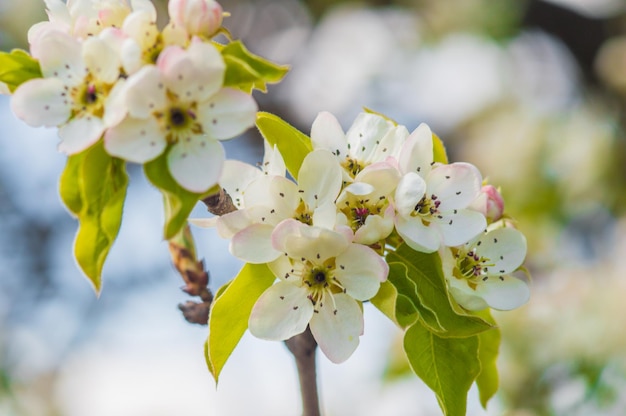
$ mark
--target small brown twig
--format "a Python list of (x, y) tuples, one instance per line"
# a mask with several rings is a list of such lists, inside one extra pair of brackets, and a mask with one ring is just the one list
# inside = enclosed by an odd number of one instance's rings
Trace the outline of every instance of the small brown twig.
[(308, 326), (305, 331), (285, 341), (285, 343), (295, 359), (299, 378), (301, 392), (303, 411), (303, 416), (320, 416), (320, 409), (316, 373), (316, 354), (317, 344)]
[(237, 210), (237, 209), (233, 202), (231, 197), (224, 189), (220, 189), (219, 193), (213, 194), (201, 200), (207, 206), (207, 210), (211, 213), (215, 215), (221, 216), (226, 214)]

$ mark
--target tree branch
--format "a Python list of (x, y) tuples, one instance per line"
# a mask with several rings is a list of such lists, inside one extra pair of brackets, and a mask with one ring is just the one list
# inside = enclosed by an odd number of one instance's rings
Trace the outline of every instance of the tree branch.
[(303, 416), (320, 416), (320, 409), (316, 373), (316, 354), (317, 344), (308, 326), (304, 332), (285, 341), (285, 343), (295, 359), (298, 372), (301, 392), (303, 411)]

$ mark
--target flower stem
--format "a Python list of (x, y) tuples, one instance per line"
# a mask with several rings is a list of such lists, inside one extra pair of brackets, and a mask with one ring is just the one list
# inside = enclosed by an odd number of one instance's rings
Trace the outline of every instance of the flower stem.
[(304, 332), (285, 341), (286, 345), (295, 358), (299, 379), (301, 391), (303, 411), (303, 416), (320, 416), (320, 409), (316, 375), (316, 352), (317, 344), (308, 327)]

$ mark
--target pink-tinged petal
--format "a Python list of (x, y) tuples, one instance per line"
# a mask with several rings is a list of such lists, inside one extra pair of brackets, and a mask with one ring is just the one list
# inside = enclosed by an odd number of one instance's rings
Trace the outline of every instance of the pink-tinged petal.
[(246, 189), (244, 195), (244, 206), (251, 207), (256, 205), (270, 207), (274, 210), (273, 216), (282, 219), (289, 218), (295, 215), (295, 211), (300, 202), (300, 195), (296, 184), (286, 178), (279, 176), (274, 176), (262, 175), (253, 181)]
[(218, 140), (224, 140), (232, 138), (242, 133), (254, 125), (256, 118), (257, 107), (256, 103), (252, 97), (242, 91), (230, 88), (223, 88), (198, 107), (199, 119), (202, 120), (205, 133), (211, 137)]
[(395, 196), (395, 203), (396, 209), (400, 216), (405, 217), (409, 217), (426, 192), (426, 183), (416, 172), (410, 172), (401, 178), (396, 189)]
[(136, 118), (147, 118), (152, 116), (152, 113), (162, 109), (166, 106), (167, 100), (165, 88), (159, 71), (154, 65), (147, 65), (131, 76), (126, 80), (125, 87), (125, 95), (126, 105), (130, 115)]
[(356, 299), (362, 301), (368, 300), (377, 294), (381, 282), (386, 280), (388, 274), (389, 268), (387, 264), (375, 251), (368, 247), (360, 244), (351, 244), (345, 251), (336, 257), (336, 264), (334, 273), (335, 277), (346, 290), (347, 294)]
[(274, 260), (278, 257), (283, 254), (272, 247), (271, 238), (274, 226), (267, 224), (253, 224), (235, 234), (230, 243), (230, 251), (232, 255), (248, 263), (257, 264), (261, 264), (270, 262)]
[(11, 108), (17, 117), (21, 119), (29, 125), (35, 127), (43, 126), (50, 127), (57, 126), (67, 121), (71, 113), (71, 104), (67, 96), (64, 96), (64, 85), (62, 81), (56, 78), (41, 78), (28, 81), (19, 86), (15, 91), (11, 99)]
[(442, 238), (436, 226), (428, 226), (424, 225), (419, 217), (412, 217), (406, 218), (400, 217), (396, 217), (395, 222), (396, 229), (398, 233), (404, 240), (407, 245), (417, 251), (428, 253), (436, 251), (441, 244), (441, 240)]
[(479, 194), (481, 187), (482, 178), (480, 173), (476, 167), (468, 163), (455, 163), (448, 165), (442, 165), (435, 168), (431, 171), (427, 179), (428, 189), (428, 194), (436, 195), (441, 202), (439, 209), (441, 211), (451, 211), (455, 209), (466, 208)]
[(390, 131), (394, 128), (393, 124), (382, 117), (371, 113), (360, 113), (346, 134), (346, 138), (348, 145), (350, 154), (358, 160), (364, 162), (377, 162), (372, 157), (381, 139)]
[(476, 254), (481, 257), (487, 258), (492, 266), (488, 266), (487, 274), (507, 274), (516, 270), (523, 262), (526, 255), (527, 249), (526, 239), (520, 231), (512, 228), (501, 228), (490, 231), (480, 237), (471, 244), (476, 250)]
[(128, 117), (118, 125), (107, 130), (104, 141), (106, 151), (113, 156), (119, 157), (128, 161), (142, 164), (152, 160), (163, 153), (167, 145), (165, 138), (162, 133), (158, 124), (153, 118), (143, 119), (139, 119)]
[(382, 161), (389, 157), (397, 158), (400, 153), (403, 144), (409, 135), (409, 133), (406, 127), (400, 125), (394, 127), (389, 131), (383, 137), (375, 148), (371, 156), (371, 161), (374, 163)]
[(191, 136), (187, 141), (178, 143), (173, 146), (167, 156), (168, 166), (173, 177), (182, 187), (192, 192), (203, 193), (216, 184), (219, 179), (225, 157), (225, 153), (221, 143), (207, 138), (203, 136)]
[(104, 132), (105, 128), (102, 119), (91, 116), (74, 118), (60, 128), (58, 133), (61, 140), (57, 149), (69, 155), (79, 153), (86, 149), (98, 141)]
[(315, 264), (321, 264), (326, 260), (332, 257), (335, 257), (347, 249), (350, 243), (343, 234), (326, 229), (318, 227), (309, 226), (293, 219), (287, 219), (277, 225), (272, 235), (272, 244), (275, 249), (283, 253), (287, 253), (289, 257), (296, 259), (303, 258), (309, 260)]
[(300, 189), (303, 190), (302, 197), (309, 207), (313, 207), (330, 202), (334, 202), (338, 195), (342, 185), (342, 169), (334, 155), (325, 149), (319, 149), (309, 153), (304, 159), (298, 174), (298, 184)]
[(432, 133), (428, 125), (422, 123), (410, 134), (403, 146), (398, 159), (400, 169), (403, 173), (416, 172), (425, 179), (428, 176), (434, 159), (433, 150), (433, 144)]
[(314, 149), (327, 149), (342, 159), (346, 157), (348, 153), (346, 138), (342, 128), (335, 116), (328, 112), (320, 112), (314, 121), (311, 130), (311, 140)]
[(110, 47), (108, 43), (100, 38), (91, 36), (83, 42), (82, 56), (87, 68), (96, 79), (109, 84), (113, 84), (119, 77), (121, 64), (118, 52)]
[(235, 206), (239, 209), (244, 208), (244, 203), (243, 194), (248, 185), (263, 174), (259, 169), (246, 163), (235, 160), (226, 160), (222, 172), (219, 182), (220, 186), (225, 189), (230, 196)]
[(479, 212), (480, 212), (488, 219), (490, 223), (496, 221), (502, 217), (504, 210), (504, 201), (502, 196), (498, 190), (491, 185), (484, 185), (481, 190), (479, 195), (468, 207)]
[(33, 57), (39, 60), (40, 67), (45, 78), (54, 77), (59, 78), (67, 85), (75, 85), (83, 80), (87, 72), (82, 59), (82, 47), (78, 40), (66, 33), (58, 30), (48, 30), (40, 34), (35, 43), (31, 44), (31, 50)]
[(442, 213), (440, 218), (433, 218), (433, 220), (438, 226), (443, 238), (443, 244), (447, 246), (457, 246), (466, 243), (481, 233), (485, 229), (487, 225), (485, 217), (481, 213), (468, 209), (460, 209), (455, 212)]
[(249, 329), (252, 335), (258, 338), (278, 341), (288, 339), (295, 335), (302, 333), (306, 328), (313, 314), (313, 305), (307, 297), (308, 293), (306, 288), (297, 286), (288, 282), (278, 282), (266, 290), (257, 301), (252, 310), (249, 320)]
[(393, 218), (394, 210), (390, 204), (385, 211), (384, 216), (378, 215), (368, 215), (364, 223), (354, 234), (354, 241), (361, 244), (368, 245), (376, 243), (390, 235), (394, 227), (394, 216)]
[(329, 299), (324, 299), (324, 306), (319, 308), (319, 313), (314, 313), (310, 321), (310, 329), (320, 348), (325, 355), (334, 363), (340, 363), (348, 359), (356, 349), (359, 343), (359, 338), (364, 329), (363, 315), (359, 304), (349, 296), (341, 293), (334, 295), (334, 302)]

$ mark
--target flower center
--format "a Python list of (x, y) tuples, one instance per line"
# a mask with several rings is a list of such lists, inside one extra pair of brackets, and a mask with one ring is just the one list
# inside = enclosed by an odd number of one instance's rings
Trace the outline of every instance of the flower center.
[(487, 273), (490, 267), (494, 265), (489, 258), (479, 256), (474, 249), (466, 253), (461, 250), (458, 250), (455, 255), (456, 259), (456, 267), (453, 273), (456, 278), (463, 279), (467, 279), (469, 282), (471, 287), (475, 287), (476, 283), (480, 280), (487, 280)]
[(73, 103), (73, 115), (76, 117), (91, 115), (102, 118), (104, 114), (104, 103), (106, 98), (112, 87), (111, 85), (96, 82), (89, 74), (85, 79), (83, 83), (71, 89), (69, 93)]
[(295, 219), (305, 224), (309, 225), (313, 225), (312, 214), (304, 200), (301, 199), (299, 204), (296, 210), (294, 218)]
[(369, 215), (381, 215), (384, 211), (388, 204), (387, 198), (383, 196), (376, 198), (372, 197), (361, 199), (351, 194), (340, 209), (342, 213), (346, 216), (351, 227), (355, 232), (365, 224)]
[(412, 217), (421, 217), (423, 223), (427, 226), (430, 222), (429, 217), (435, 216), (442, 217), (439, 214), (439, 207), (441, 204), (441, 202), (436, 195), (432, 194), (430, 197), (426, 196), (422, 197), (420, 201), (416, 204), (412, 213), (411, 214)]
[(169, 143), (173, 144), (184, 140), (191, 141), (191, 136), (203, 134), (202, 125), (198, 122), (195, 110), (195, 103), (189, 104), (184, 104), (179, 102), (175, 102), (163, 113), (156, 114), (157, 118), (161, 120), (162, 128), (166, 133), (166, 138)]
[(342, 161), (342, 166), (348, 171), (353, 178), (361, 171), (365, 168), (365, 166), (359, 162), (359, 161), (348, 156), (347, 156), (343, 162)]

